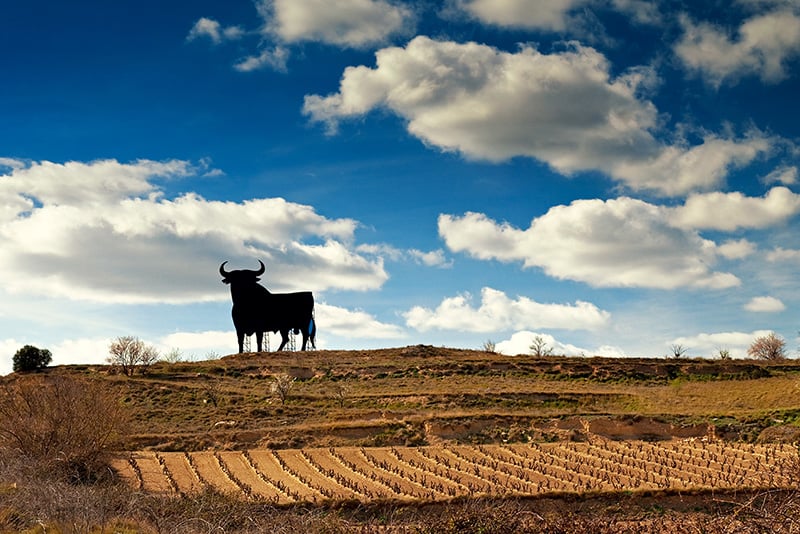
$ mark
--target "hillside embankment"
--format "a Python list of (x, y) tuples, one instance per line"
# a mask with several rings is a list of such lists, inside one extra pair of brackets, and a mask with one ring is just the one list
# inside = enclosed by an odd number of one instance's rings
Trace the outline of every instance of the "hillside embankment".
[[(156, 364), (130, 378), (113, 373), (108, 366), (64, 366), (46, 371), (97, 377), (118, 388), (134, 419), (126, 443), (128, 450), (197, 451), (208, 449), (292, 448), (342, 446), (391, 446), (582, 441), (589, 433), (609, 439), (663, 440), (673, 438), (707, 437), (746, 442), (790, 442), (800, 440), (800, 361), (703, 360), (695, 359), (506, 356), (488, 352), (417, 345), (390, 349), (355, 351), (322, 351), (238, 354), (207, 361)], [(284, 396), (273, 390), (279, 377), (287, 384)]]

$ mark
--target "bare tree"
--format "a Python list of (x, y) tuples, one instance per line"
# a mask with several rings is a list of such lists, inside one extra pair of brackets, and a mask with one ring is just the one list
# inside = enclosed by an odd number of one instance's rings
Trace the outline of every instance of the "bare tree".
[(542, 356), (548, 356), (552, 355), (553, 348), (549, 346), (543, 336), (537, 334), (533, 339), (531, 345), (529, 346), (530, 352), (533, 356), (541, 357)]
[(747, 351), (748, 355), (756, 359), (771, 360), (781, 360), (786, 359), (786, 355), (785, 348), (786, 344), (784, 340), (771, 331), (768, 335), (756, 338)]
[(222, 384), (221, 380), (212, 377), (208, 377), (207, 381), (201, 386), (204, 397), (204, 402), (210, 402), (216, 408), (218, 407), (222, 400), (223, 395)]
[(670, 348), (671, 353), (671, 357), (676, 358), (680, 358), (688, 352), (687, 348), (680, 344), (672, 344)]
[(495, 353), (496, 351), (496, 343), (490, 339), (488, 339), (488, 340), (484, 342), (482, 347), (485, 352), (491, 353)]
[(159, 354), (155, 348), (146, 344), (137, 338), (132, 336), (123, 336), (116, 339), (110, 344), (109, 349), (110, 356), (107, 358), (107, 362), (112, 365), (118, 366), (126, 376), (132, 376), (136, 368), (140, 367), (144, 373), (147, 368), (158, 360)]
[(273, 381), (270, 387), (272, 394), (277, 396), (281, 399), (281, 404), (284, 404), (293, 386), (296, 379), (286, 373), (282, 373), (275, 376)]

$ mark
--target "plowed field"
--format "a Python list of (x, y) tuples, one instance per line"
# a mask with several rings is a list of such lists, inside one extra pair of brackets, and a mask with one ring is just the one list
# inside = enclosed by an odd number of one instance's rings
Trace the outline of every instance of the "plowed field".
[(618, 441), (593, 438), (586, 442), (470, 446), (464, 445), (359, 448), (351, 447), (209, 452), (136, 452), (116, 462), (115, 468), (133, 486), (146, 492), (190, 494), (207, 487), (253, 500), (265, 500), (279, 504), (340, 501), (442, 501), (465, 496), (532, 496), (549, 494), (655, 490), (762, 489), (796, 487), (799, 461), (797, 448), (786, 445), (736, 444), (698, 440), (674, 440), (666, 442)]

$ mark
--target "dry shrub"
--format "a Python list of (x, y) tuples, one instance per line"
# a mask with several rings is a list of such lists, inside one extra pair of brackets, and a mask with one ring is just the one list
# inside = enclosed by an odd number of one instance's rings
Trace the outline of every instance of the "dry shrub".
[(107, 473), (107, 456), (128, 424), (128, 413), (116, 394), (103, 383), (64, 376), (63, 375), (22, 377), (4, 382), (0, 387), (0, 452), (8, 459), (18, 460), (18, 469), (73, 481), (95, 480)]
[(159, 495), (139, 495), (135, 503), (137, 523), (156, 533), (185, 534), (206, 533), (235, 533), (268, 532), (272, 534), (306, 533), (311, 534), (342, 534), (352, 531), (347, 528), (346, 523), (333, 511), (322, 508), (300, 509), (279, 509), (269, 504), (245, 501), (236, 497), (207, 489), (198, 494), (175, 497)]
[(120, 526), (124, 524), (126, 516), (131, 515), (131, 490), (123, 485), (110, 482), (91, 484), (75, 484), (55, 478), (30, 477), (4, 492), (0, 493), (0, 532), (50, 532), (73, 533), (106, 532), (125, 532)]
[(413, 531), (417, 534), (456, 534), (468, 532), (477, 532), (485, 534), (513, 534), (527, 532), (538, 532), (538, 530), (530, 530), (525, 520), (529, 515), (517, 501), (507, 500), (495, 500), (470, 499), (452, 503), (443, 507), (441, 513), (427, 514), (420, 518), (419, 523)]

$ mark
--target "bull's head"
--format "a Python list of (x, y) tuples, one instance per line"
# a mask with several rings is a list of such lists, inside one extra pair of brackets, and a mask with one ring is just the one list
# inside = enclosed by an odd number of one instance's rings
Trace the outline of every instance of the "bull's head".
[(261, 276), (265, 271), (265, 265), (259, 259), (260, 269), (258, 270), (250, 270), (244, 269), (240, 270), (226, 271), (225, 268), (226, 261), (221, 264), (219, 270), (220, 274), (223, 278), (222, 282), (226, 284), (239, 283), (254, 283), (259, 281)]

